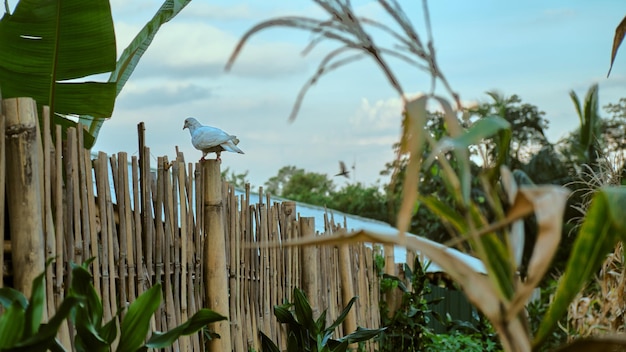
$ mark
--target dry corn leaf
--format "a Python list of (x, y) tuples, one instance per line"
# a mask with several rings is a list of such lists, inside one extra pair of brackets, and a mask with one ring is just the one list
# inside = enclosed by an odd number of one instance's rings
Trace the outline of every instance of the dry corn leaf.
[(517, 289), (508, 311), (507, 318), (512, 319), (525, 305), (533, 290), (537, 286), (549, 267), (560, 241), (562, 226), (562, 219), (569, 193), (564, 187), (546, 185), (542, 186), (520, 187), (515, 200), (512, 210), (518, 207), (525, 207), (532, 206), (538, 225), (538, 234), (528, 266), (528, 276), (525, 282)]
[(403, 152), (410, 152), (410, 158), (406, 170), (404, 184), (405, 189), (403, 193), (402, 201), (397, 220), (397, 226), (400, 231), (400, 238), (405, 238), (404, 233), (408, 230), (417, 198), (418, 194), (419, 176), (421, 165), (423, 147), (425, 142), (424, 137), (424, 127), (426, 123), (427, 116), (426, 105), (428, 97), (424, 95), (408, 102), (405, 107), (407, 123), (403, 132), (403, 138), (406, 142), (407, 149)]

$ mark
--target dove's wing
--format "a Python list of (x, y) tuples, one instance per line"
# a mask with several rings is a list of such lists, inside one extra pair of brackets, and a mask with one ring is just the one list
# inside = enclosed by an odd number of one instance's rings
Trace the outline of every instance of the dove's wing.
[(193, 132), (192, 139), (192, 143), (195, 148), (201, 150), (207, 149), (227, 142), (235, 138), (235, 136), (228, 135), (228, 134), (220, 129), (209, 126), (203, 126), (198, 128)]
[(238, 142), (237, 138), (233, 140), (230, 140), (226, 142), (221, 144), (221, 147), (226, 151), (243, 154), (245, 153), (238, 147), (236, 145)]

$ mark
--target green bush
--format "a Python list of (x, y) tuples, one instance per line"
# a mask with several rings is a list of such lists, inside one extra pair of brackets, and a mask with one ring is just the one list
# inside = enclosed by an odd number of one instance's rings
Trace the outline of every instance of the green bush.
[[(293, 295), (294, 302), (275, 306), (274, 314), (279, 322), (287, 325), (287, 352), (345, 352), (350, 344), (367, 341), (379, 334), (383, 329), (371, 329), (359, 328), (355, 331), (339, 339), (332, 339), (335, 330), (345, 319), (357, 297), (353, 297), (334, 322), (326, 328), (326, 309), (317, 319), (313, 318), (311, 307), (303, 292), (299, 288), (294, 288)], [(261, 331), (262, 352), (280, 352), (279, 346)]]
[[(92, 277), (87, 268), (93, 258), (81, 265), (72, 264), (71, 279), (69, 293), (62, 302), (55, 316), (46, 324), (41, 323), (45, 307), (45, 272), (34, 279), (30, 303), (20, 291), (9, 288), (0, 288), (0, 302), (5, 308), (5, 312), (0, 318), (0, 351), (66, 351), (56, 338), (59, 329), (64, 320), (68, 318), (76, 333), (74, 339), (76, 351), (109, 351), (118, 334), (117, 316), (103, 324), (103, 309), (101, 300), (92, 284)], [(170, 346), (181, 336), (195, 333), (206, 325), (227, 318), (208, 309), (201, 309), (186, 322), (167, 332), (153, 332), (150, 338), (145, 342), (150, 326), (150, 319), (160, 304), (162, 297), (160, 284), (156, 284), (137, 298), (129, 307), (119, 328), (120, 337), (116, 351), (121, 352), (163, 348)]]
[(428, 336), (423, 351), (428, 352), (456, 352), (460, 351), (467, 352), (498, 351), (503, 351), (500, 345), (491, 339), (483, 340), (483, 336), (479, 333), (471, 334), (464, 334), (458, 331), (448, 334), (433, 334)]

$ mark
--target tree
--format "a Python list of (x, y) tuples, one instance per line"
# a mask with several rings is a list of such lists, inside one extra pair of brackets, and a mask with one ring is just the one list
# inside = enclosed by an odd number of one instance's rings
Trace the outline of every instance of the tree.
[(266, 183), (266, 192), (285, 198), (314, 205), (325, 206), (329, 204), (331, 193), (334, 189), (333, 183), (326, 174), (307, 172), (303, 169), (298, 168), (294, 166), (285, 166), (279, 170), (278, 174), (270, 178)]
[[(548, 127), (548, 122), (544, 117), (545, 113), (541, 111), (534, 105), (523, 103), (521, 99), (516, 95), (506, 96), (501, 93), (494, 91), (490, 91), (486, 93), (492, 98), (493, 102), (486, 102), (481, 104), (475, 108), (470, 110), (471, 114), (480, 118), (496, 115), (506, 119), (511, 125), (511, 138), (508, 158), (504, 163), (512, 169), (517, 169), (521, 168), (523, 164), (527, 163), (536, 152), (549, 144), (544, 132)], [(486, 144), (487, 152), (492, 159), (495, 152), (495, 145), (499, 143), (497, 137), (493, 142)]]
[(599, 113), (598, 98), (598, 84), (594, 84), (589, 89), (582, 105), (577, 95), (574, 91), (570, 91), (570, 96), (574, 104), (580, 123), (580, 127), (574, 134), (577, 138), (577, 143), (572, 143), (570, 151), (575, 151), (578, 156), (582, 159), (577, 162), (590, 164), (589, 165), (594, 168), (598, 154), (601, 150), (599, 143), (599, 139), (601, 126), (601, 118)]
[(229, 167), (228, 167), (221, 172), (222, 179), (237, 188), (243, 188), (250, 183), (248, 177), (249, 171), (247, 170), (242, 173), (236, 173), (233, 171), (231, 171)]
[(331, 199), (328, 205), (331, 208), (348, 214), (352, 214), (372, 219), (380, 220), (388, 223), (392, 223), (392, 218), (386, 206), (386, 197), (378, 185), (367, 186), (359, 182), (358, 183), (348, 184), (337, 191), (331, 193)]

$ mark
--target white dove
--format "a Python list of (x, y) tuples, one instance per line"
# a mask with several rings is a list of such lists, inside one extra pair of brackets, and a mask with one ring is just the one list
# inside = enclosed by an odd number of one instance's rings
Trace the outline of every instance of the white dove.
[(194, 118), (189, 116), (184, 122), (183, 130), (188, 127), (192, 140), (192, 145), (197, 149), (203, 152), (202, 158), (199, 161), (203, 161), (208, 153), (215, 152), (217, 156), (216, 160), (221, 161), (220, 157), (221, 151), (226, 151), (244, 154), (244, 152), (236, 146), (239, 142), (235, 135), (230, 135), (218, 128), (203, 125)]

